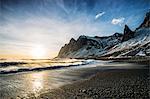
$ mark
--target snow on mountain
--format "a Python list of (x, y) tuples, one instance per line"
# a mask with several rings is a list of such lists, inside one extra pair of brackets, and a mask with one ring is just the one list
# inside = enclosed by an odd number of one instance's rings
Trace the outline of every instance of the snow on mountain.
[(140, 56), (146, 56), (146, 54), (142, 51), (139, 52), (135, 55)]
[(108, 57), (117, 57), (142, 56), (150, 56), (150, 13), (149, 11), (146, 15), (144, 20), (142, 24), (134, 31), (130, 30), (130, 29), (126, 24), (125, 26), (123, 34), (117, 33), (114, 34), (114, 35), (102, 37), (95, 36), (95, 37), (84, 36), (84, 35), (81, 36), (76, 40), (72, 38), (69, 43), (62, 47), (57, 57), (62, 58), (89, 58)]
[(150, 28), (142, 28), (144, 29), (140, 29), (135, 32), (135, 34), (134, 38), (131, 39), (127, 41), (120, 43), (116, 45), (112, 48), (114, 50), (110, 50), (105, 54), (101, 56), (103, 56), (107, 57), (112, 56), (116, 57), (119, 56), (117, 57), (126, 56), (134, 56), (141, 51), (144, 51), (147, 56), (149, 56), (150, 53), (148, 52), (146, 48), (148, 48), (149, 50), (150, 44)]
[(82, 57), (86, 58), (89, 57), (87, 58), (94, 57), (100, 55), (101, 55), (107, 52), (107, 50), (119, 43), (120, 43), (122, 38), (122, 34), (118, 33), (115, 33), (115, 34), (111, 36), (101, 37), (95, 36), (97, 37), (81, 36), (76, 40), (72, 39), (71, 38), (70, 42), (63, 47), (61, 49), (58, 55), (58, 57), (65, 58), (63, 57), (67, 58), (65, 57), (72, 58), (84, 58)]
[(150, 56), (150, 12), (147, 12), (144, 21), (142, 23), (135, 31), (131, 31), (127, 26), (125, 26), (123, 38), (125, 38), (122, 43), (120, 43), (114, 46), (113, 49), (114, 50), (110, 50), (106, 53), (101, 56), (106, 57), (122, 57), (127, 56), (125, 57), (132, 56), (139, 56), (139, 53), (142, 52), (146, 55), (144, 56)]

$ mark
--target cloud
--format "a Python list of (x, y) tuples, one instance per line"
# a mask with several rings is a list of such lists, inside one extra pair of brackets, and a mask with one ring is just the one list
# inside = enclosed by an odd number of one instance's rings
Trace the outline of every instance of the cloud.
[[(91, 21), (87, 20), (86, 21), (86, 17), (87, 16), (78, 18), (72, 21), (67, 21), (67, 22), (60, 19), (54, 19), (47, 17), (29, 16), (31, 17), (24, 19), (26, 20), (20, 20), (8, 17), (8, 22), (5, 22), (5, 24), (0, 26), (0, 44), (6, 45), (7, 46), (0, 47), (2, 49), (5, 51), (11, 44), (12, 50), (14, 49), (21, 50), (17, 53), (22, 52), (28, 53), (33, 46), (34, 48), (34, 45), (42, 44), (42, 45), (47, 47), (49, 55), (53, 57), (54, 57), (53, 53), (57, 53), (61, 47), (62, 46), (69, 41), (70, 38), (74, 37), (75, 39), (79, 37), (81, 34), (86, 35), (91, 35), (95, 33), (97, 33), (99, 34), (102, 29), (96, 28), (99, 27), (98, 24), (95, 23), (91, 24)], [(11, 51), (5, 53), (10, 54), (14, 51)], [(84, 24), (83, 22), (84, 20)]]
[(98, 13), (95, 17), (95, 19), (97, 19), (101, 17), (101, 16), (105, 14), (105, 12), (102, 12)]
[(112, 24), (116, 25), (120, 25), (120, 26), (124, 23), (125, 19), (126, 18), (123, 17), (119, 18), (113, 18), (111, 22)]

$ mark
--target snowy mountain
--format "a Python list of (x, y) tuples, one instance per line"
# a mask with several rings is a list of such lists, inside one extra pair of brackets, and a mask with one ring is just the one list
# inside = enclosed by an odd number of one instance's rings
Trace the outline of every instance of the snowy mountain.
[(87, 58), (98, 56), (96, 55), (101, 55), (108, 51), (108, 49), (112, 48), (112, 47), (121, 42), (122, 38), (122, 34), (118, 33), (114, 33), (116, 34), (106, 37), (92, 37), (84, 36), (84, 35), (79, 37), (77, 40), (75, 40), (72, 38), (68, 44), (67, 44), (63, 47), (61, 49), (58, 55), (58, 57), (63, 58), (85, 58), (89, 57)]
[(57, 57), (62, 58), (88, 58), (107, 57), (117, 57), (142, 56), (150, 56), (150, 12), (148, 12), (145, 17), (144, 21), (143, 22), (138, 28), (133, 31), (126, 25), (125, 25), (123, 34), (119, 33), (116, 33), (110, 36), (100, 37), (97, 36), (93, 37), (85, 36), (83, 35), (81, 36), (76, 40), (72, 38), (69, 43), (62, 47)]
[(135, 33), (134, 38), (130, 39), (127, 41), (120, 43), (116, 45), (106, 53), (101, 56), (108, 57), (116, 57), (129, 56), (133, 56), (140, 55), (137, 53), (141, 52), (145, 54), (145, 56), (150, 56), (150, 28), (141, 28), (143, 29), (139, 29), (135, 31)]
[[(112, 48), (113, 50), (110, 49), (107, 53), (106, 53), (101, 56), (108, 57), (117, 57), (132, 56), (150, 56), (150, 13), (149, 11), (146, 15), (144, 20), (142, 24), (134, 31), (129, 30), (128, 34), (125, 28), (123, 37), (128, 37), (127, 40), (124, 40), (123, 38), (123, 42), (116, 45)], [(126, 34), (131, 35), (129, 36), (125, 36)], [(125, 26), (126, 29), (127, 27)], [(143, 54), (140, 54), (141, 53)]]

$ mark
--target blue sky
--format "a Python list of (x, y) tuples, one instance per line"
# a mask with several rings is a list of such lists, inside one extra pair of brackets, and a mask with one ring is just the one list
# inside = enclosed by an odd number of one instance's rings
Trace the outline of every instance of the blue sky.
[(47, 57), (52, 57), (56, 56), (59, 50), (64, 44), (69, 42), (72, 37), (76, 39), (81, 35), (95, 36), (99, 36), (110, 35), (116, 32), (122, 32), (125, 24), (127, 24), (130, 28), (134, 30), (143, 21), (145, 14), (150, 8), (150, 0), (0, 0), (1, 9), (0, 10), (0, 55), (10, 54), (14, 55), (17, 54), (22, 56), (26, 53), (30, 53), (29, 51), (34, 47), (39, 45), (44, 47), (47, 52)]

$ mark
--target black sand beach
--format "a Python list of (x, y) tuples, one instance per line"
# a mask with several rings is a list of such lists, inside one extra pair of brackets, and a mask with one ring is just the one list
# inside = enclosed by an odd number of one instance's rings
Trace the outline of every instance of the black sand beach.
[(117, 99), (121, 98), (138, 99), (149, 99), (150, 93), (149, 88), (150, 90), (149, 81), (149, 64), (145, 65), (144, 63), (144, 65), (137, 63), (120, 62), (106, 61), (96, 61), (95, 59), (94, 63), (81, 66), (79, 66), (64, 68), (56, 70), (49, 70), (26, 72), (21, 72), (10, 74), (1, 74), (0, 77), (1, 80), (0, 85), (1, 85), (0, 94), (1, 99), (100, 99), (113, 98)]
[(38, 98), (39, 99), (81, 99), (95, 99), (114, 98), (123, 98), (142, 99), (149, 99), (150, 97), (150, 93), (149, 88), (150, 90), (149, 81), (149, 66), (148, 66), (137, 69), (116, 69), (106, 70), (99, 72), (96, 74), (85, 80), (79, 81), (72, 84), (66, 85), (54, 90), (50, 91), (46, 93), (41, 94)]

